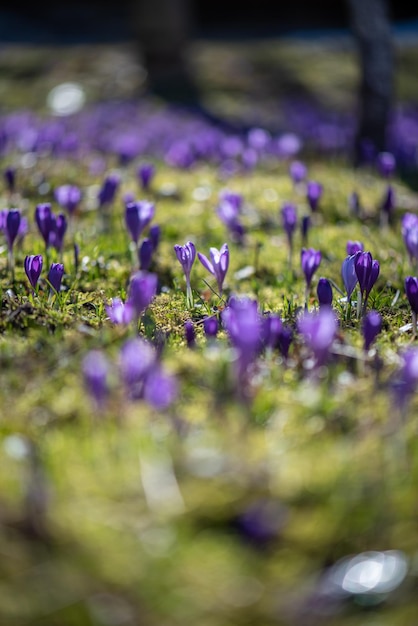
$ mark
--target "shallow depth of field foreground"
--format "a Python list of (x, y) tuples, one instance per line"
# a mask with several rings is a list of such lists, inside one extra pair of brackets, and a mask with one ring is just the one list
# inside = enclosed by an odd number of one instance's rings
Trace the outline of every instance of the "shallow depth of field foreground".
[[(212, 110), (229, 122), (223, 126), (133, 94), (137, 68), (129, 66), (126, 49), (59, 51), (53, 65), (50, 50), (6, 51), (0, 87), (4, 104), (0, 117), (0, 383), (0, 623), (9, 626), (275, 626), (413, 626), (417, 625), (418, 543), (418, 219), (417, 172), (418, 108), (407, 68), (415, 66), (416, 49), (399, 48), (398, 101), (390, 130), (391, 152), (373, 154), (361, 169), (351, 166), (356, 70), (351, 47), (331, 50), (288, 43), (255, 50), (201, 44), (194, 55), (199, 78)], [(309, 102), (292, 93), (287, 100), (251, 94), (252, 85), (278, 54), (313, 97)], [(236, 84), (222, 82), (222, 65), (235, 67)]]

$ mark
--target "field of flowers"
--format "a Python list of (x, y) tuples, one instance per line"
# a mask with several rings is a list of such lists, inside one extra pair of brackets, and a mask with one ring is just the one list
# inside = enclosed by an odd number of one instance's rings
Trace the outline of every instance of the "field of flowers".
[[(412, 104), (399, 106), (390, 129), (390, 152), (374, 153), (365, 145), (365, 166), (353, 169), (350, 152), (355, 126), (345, 107), (330, 112), (296, 98), (283, 103), (278, 128), (253, 122), (220, 124), (148, 99), (135, 99), (119, 85), (119, 99), (99, 91), (82, 107), (82, 77), (49, 95), (49, 110), (37, 98), (59, 81), (46, 73), (29, 81), (32, 93), (25, 107), (20, 74), (0, 83), (1, 94), (16, 87), (0, 115), (0, 231), (0, 436), (0, 623), (8, 626), (267, 625), (415, 626), (417, 620), (418, 548), (418, 350), (416, 343), (418, 304), (418, 113)], [(81, 110), (64, 110), (71, 102)], [(332, 63), (326, 54), (317, 63)]]

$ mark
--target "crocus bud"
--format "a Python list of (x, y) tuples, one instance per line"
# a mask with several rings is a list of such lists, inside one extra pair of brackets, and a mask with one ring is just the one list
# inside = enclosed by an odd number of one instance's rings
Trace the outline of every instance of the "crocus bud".
[(129, 301), (133, 307), (137, 318), (139, 318), (149, 305), (156, 294), (158, 281), (158, 278), (156, 274), (150, 273), (144, 271), (140, 271), (132, 276), (129, 288)]
[(18, 234), (21, 220), (21, 212), (17, 209), (10, 209), (7, 214), (5, 228), (5, 233), (9, 251), (11, 251), (13, 247), (14, 242)]
[(142, 242), (138, 252), (138, 258), (139, 262), (140, 270), (148, 271), (151, 265), (152, 260), (153, 248), (152, 242), (146, 238)]
[(347, 294), (347, 300), (350, 300), (351, 296), (358, 281), (358, 280), (355, 268), (355, 261), (358, 253), (351, 255), (346, 257), (342, 264), (341, 272), (343, 281)]
[(203, 324), (204, 326), (204, 331), (207, 338), (215, 338), (217, 334), (218, 330), (218, 321), (216, 317), (216, 316), (205, 317)]
[(93, 399), (97, 408), (102, 408), (104, 404), (109, 391), (108, 386), (109, 363), (103, 353), (98, 350), (91, 350), (83, 359), (82, 367), (85, 385), (89, 393)]
[(296, 160), (292, 161), (289, 167), (289, 172), (293, 182), (295, 185), (301, 182), (306, 179), (307, 173), (307, 168), (305, 164), (300, 161)]
[(347, 255), (351, 256), (355, 254), (357, 253), (355, 252), (363, 252), (364, 250), (364, 244), (358, 241), (353, 241), (349, 240), (346, 245), (346, 249)]
[(309, 216), (303, 216), (301, 220), (301, 228), (302, 242), (304, 246), (306, 246), (308, 241), (308, 235), (311, 224), (311, 220)]
[(374, 311), (370, 311), (363, 319), (362, 330), (364, 341), (364, 350), (367, 352), (377, 336), (381, 332), (382, 326), (382, 320), (381, 316), (378, 312)]
[(418, 314), (418, 277), (408, 276), (405, 280), (405, 291), (410, 305), (412, 310), (416, 314)]
[(64, 240), (64, 236), (66, 232), (67, 228), (67, 220), (64, 214), (60, 214), (57, 216), (51, 214), (51, 231), (50, 229), (48, 244), (53, 247), (59, 252), (61, 252), (63, 247)]
[(149, 227), (149, 234), (148, 236), (153, 246), (153, 251), (157, 250), (159, 244), (161, 233), (161, 229), (159, 225), (155, 224)]
[(49, 239), (51, 230), (53, 226), (53, 221), (51, 207), (51, 203), (45, 203), (41, 204), (38, 204), (35, 210), (35, 220), (37, 224), (39, 231), (43, 238), (46, 246), (48, 247), (49, 243)]
[(133, 202), (126, 205), (125, 212), (125, 220), (127, 228), (132, 240), (137, 243), (142, 232), (152, 219), (155, 213), (155, 206), (153, 203), (146, 201), (141, 201), (137, 202)]
[(360, 197), (358, 193), (359, 192), (354, 191), (349, 195), (348, 202), (348, 206), (351, 214), (355, 217), (359, 217), (361, 212), (361, 206)]
[(290, 247), (292, 247), (293, 235), (297, 225), (297, 217), (296, 208), (293, 204), (287, 203), (281, 208), (282, 224), (284, 229), (286, 233), (288, 241)]
[(332, 309), (325, 307), (314, 313), (307, 313), (298, 321), (298, 328), (308, 346), (312, 351), (315, 357), (316, 365), (321, 365), (325, 363), (328, 357), (329, 352), (335, 337), (337, 329), (337, 323), (336, 318)]
[(318, 300), (320, 307), (327, 306), (331, 306), (333, 298), (333, 293), (331, 284), (329, 280), (325, 278), (320, 278), (318, 282), (317, 289), (317, 294)]
[(11, 167), (7, 167), (4, 172), (4, 178), (9, 192), (12, 193), (15, 191), (16, 181), (16, 172), (15, 168)]
[(301, 263), (302, 269), (304, 273), (307, 286), (308, 288), (311, 283), (313, 275), (318, 268), (320, 264), (321, 260), (321, 252), (316, 250), (312, 248), (307, 249), (303, 248), (301, 252)]
[(144, 398), (146, 402), (156, 410), (165, 410), (174, 402), (178, 394), (178, 386), (177, 379), (173, 376), (163, 371), (161, 367), (154, 367), (146, 378), (144, 388)]
[(43, 260), (42, 255), (33, 255), (29, 256), (26, 256), (24, 263), (25, 272), (32, 287), (34, 291), (38, 281), (42, 270)]
[(59, 263), (52, 263), (47, 277), (49, 282), (54, 290), (58, 293), (60, 290), (62, 280), (64, 272), (64, 268), (63, 264)]
[(186, 321), (184, 325), (185, 337), (187, 344), (188, 348), (193, 348), (195, 345), (195, 335), (194, 326), (192, 320), (186, 320)]
[(99, 206), (102, 207), (107, 204), (111, 204), (114, 200), (118, 188), (120, 183), (120, 177), (116, 174), (109, 174), (105, 179), (99, 192), (98, 197)]
[(155, 166), (151, 163), (144, 163), (139, 166), (137, 172), (138, 178), (140, 183), (143, 190), (146, 191), (150, 188), (150, 185), (155, 173)]
[(396, 162), (395, 158), (393, 154), (389, 152), (382, 152), (377, 155), (377, 167), (379, 172), (384, 178), (388, 178), (392, 176), (395, 170), (396, 166)]
[(58, 187), (55, 191), (54, 195), (56, 200), (60, 206), (64, 209), (71, 215), (75, 212), (81, 200), (82, 195), (80, 189), (75, 185), (67, 184)]
[(405, 213), (402, 219), (402, 228), (401, 230), (404, 242), (411, 260), (414, 259), (418, 259), (418, 215), (411, 213)]
[(315, 181), (309, 181), (307, 184), (307, 200), (312, 212), (314, 212), (317, 210), (321, 196), (322, 196), (323, 188), (321, 184)]

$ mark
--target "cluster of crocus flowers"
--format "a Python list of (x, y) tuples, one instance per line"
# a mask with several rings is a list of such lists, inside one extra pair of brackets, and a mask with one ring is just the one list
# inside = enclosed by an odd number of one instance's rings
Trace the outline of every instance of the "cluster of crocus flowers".
[(38, 229), (44, 241), (47, 254), (50, 247), (54, 247), (56, 251), (62, 254), (64, 242), (64, 238), (67, 228), (67, 221), (64, 214), (55, 215), (52, 211), (51, 204), (49, 203), (41, 203), (36, 206), (35, 213), (35, 221), (38, 227)]
[[(156, 410), (165, 410), (174, 402), (178, 394), (178, 383), (174, 376), (165, 371), (158, 357), (157, 352), (153, 346), (142, 338), (138, 337), (125, 342), (120, 351), (118, 364), (119, 378), (125, 389), (125, 397), (132, 401), (142, 400)], [(90, 350), (83, 359), (82, 368), (85, 386), (94, 403), (96, 410), (102, 410), (111, 391), (109, 383), (110, 376), (113, 365), (101, 350)]]
[(359, 290), (360, 314), (363, 316), (366, 310), (368, 298), (372, 288), (376, 282), (380, 272), (380, 265), (378, 261), (374, 260), (370, 252), (359, 252), (354, 255), (354, 266), (359, 285)]
[(127, 202), (125, 206), (125, 221), (127, 229), (135, 248), (135, 257), (139, 263), (140, 269), (144, 270), (148, 270), (151, 263), (152, 255), (154, 248), (153, 241), (149, 238), (144, 239), (139, 247), (139, 239), (146, 227), (149, 225), (155, 214), (155, 207), (154, 203), (145, 200), (136, 202)]
[(167, 409), (174, 401), (178, 393), (178, 383), (174, 376), (166, 372), (158, 358), (157, 352), (151, 344), (140, 337), (126, 341), (122, 347), (119, 358), (119, 367), (122, 380), (130, 400), (144, 400), (152, 407), (157, 410)]
[[(37, 291), (38, 283), (43, 267), (43, 259), (42, 255), (29, 255), (25, 257), (24, 266), (25, 272), (32, 288), (35, 293)], [(54, 292), (58, 294), (61, 288), (62, 279), (64, 275), (64, 266), (60, 263), (51, 263), (47, 276), (47, 280), (51, 288), (51, 296)]]

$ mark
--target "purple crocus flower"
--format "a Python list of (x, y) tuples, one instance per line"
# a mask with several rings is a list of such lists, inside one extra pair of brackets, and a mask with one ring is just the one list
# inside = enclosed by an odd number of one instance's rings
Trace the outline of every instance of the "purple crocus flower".
[(222, 293), (223, 285), (229, 265), (229, 251), (228, 246), (225, 242), (219, 250), (213, 247), (210, 248), (210, 253), (211, 261), (209, 261), (205, 255), (201, 253), (198, 253), (198, 257), (203, 266), (216, 278), (219, 294), (220, 296)]
[(4, 173), (4, 177), (6, 184), (9, 193), (14, 193), (16, 186), (16, 169), (10, 166), (5, 169)]
[(138, 167), (137, 174), (141, 186), (144, 191), (149, 191), (150, 185), (155, 173), (155, 168), (154, 164), (150, 163), (143, 163)]
[(49, 270), (47, 278), (53, 290), (59, 293), (64, 272), (64, 268), (63, 264), (59, 263), (52, 263)]
[(297, 214), (295, 205), (289, 203), (285, 203), (281, 209), (282, 224), (287, 236), (289, 247), (291, 251), (293, 244), (293, 235), (297, 225)]
[(178, 394), (178, 384), (176, 378), (172, 375), (168, 374), (162, 370), (161, 366), (155, 366), (150, 372), (145, 381), (144, 392), (144, 398), (146, 402), (156, 410), (165, 410), (174, 402)]
[(418, 314), (418, 277), (408, 276), (405, 280), (405, 292), (412, 310), (416, 314)]
[(355, 217), (359, 217), (361, 213), (362, 208), (361, 207), (360, 197), (357, 191), (353, 191), (349, 196), (348, 201), (348, 206), (351, 214)]
[(129, 340), (123, 345), (120, 354), (120, 368), (121, 376), (131, 399), (138, 399), (143, 398), (145, 382), (148, 375), (154, 366), (156, 357), (155, 351), (149, 343), (138, 336), (137, 338)]
[(193, 305), (193, 296), (190, 281), (190, 276), (191, 270), (195, 260), (196, 255), (196, 251), (194, 243), (189, 241), (183, 246), (176, 244), (174, 248), (177, 258), (181, 265), (186, 279), (186, 294), (189, 307)]
[(85, 386), (90, 395), (93, 399), (97, 409), (102, 409), (104, 405), (109, 392), (108, 384), (109, 366), (108, 360), (102, 352), (98, 350), (90, 350), (83, 359), (82, 368)]
[(238, 243), (242, 244), (245, 232), (244, 228), (239, 219), (239, 210), (236, 205), (227, 200), (223, 199), (218, 206), (216, 210), (217, 214), (221, 220), (227, 227), (233, 240)]
[(355, 263), (358, 252), (354, 254), (347, 256), (345, 260), (343, 261), (341, 271), (343, 281), (347, 294), (347, 301), (349, 301), (356, 285), (358, 280), (355, 268)]
[(391, 385), (391, 389), (396, 407), (400, 409), (404, 416), (409, 400), (417, 388), (418, 380), (418, 349), (414, 348), (409, 348), (403, 355), (403, 362), (397, 373), (396, 373)]
[(155, 213), (155, 206), (153, 203), (146, 201), (140, 201), (127, 204), (125, 210), (125, 220), (127, 228), (132, 240), (137, 245), (139, 237), (143, 231), (153, 218)]
[(120, 298), (114, 298), (111, 305), (106, 305), (106, 311), (111, 321), (116, 324), (129, 324), (133, 318), (134, 314), (134, 309), (132, 303), (130, 302), (123, 303)]
[(297, 160), (295, 160), (290, 163), (289, 170), (290, 175), (294, 184), (296, 185), (300, 183), (306, 179), (307, 173), (307, 169), (306, 165), (302, 162)]
[(203, 323), (205, 335), (208, 338), (215, 338), (218, 332), (218, 320), (216, 316), (209, 316), (204, 319)]
[(355, 271), (358, 279), (361, 292), (364, 296), (366, 301), (373, 286), (378, 278), (380, 270), (380, 266), (378, 261), (373, 259), (370, 252), (359, 252), (355, 257)]
[(330, 349), (334, 340), (337, 330), (337, 321), (334, 313), (331, 308), (325, 307), (316, 312), (310, 313), (305, 313), (298, 322), (298, 329), (303, 337), (305, 342), (313, 353), (315, 358), (316, 365), (322, 365), (327, 361)]
[[(262, 347), (263, 321), (259, 313), (257, 302), (248, 298), (243, 298), (231, 297), (226, 308), (222, 311), (222, 322), (227, 332), (231, 342), (238, 354), (238, 372), (237, 370), (239, 384), (244, 384), (248, 369)], [(241, 392), (245, 394), (245, 389), (241, 387)]]
[(223, 189), (219, 195), (220, 201), (226, 201), (235, 208), (238, 214), (241, 212), (243, 204), (243, 198), (242, 194), (232, 191), (228, 189)]
[(21, 221), (21, 215), (20, 210), (16, 209), (10, 209), (7, 213), (5, 224), (5, 234), (9, 251), (11, 253), (16, 238), (18, 234)]
[(158, 278), (156, 274), (150, 273), (143, 271), (139, 271), (132, 276), (130, 281), (128, 301), (132, 304), (136, 317), (139, 318), (149, 305), (156, 294), (158, 282)]
[(410, 213), (405, 213), (402, 219), (402, 233), (403, 239), (409, 255), (411, 263), (413, 259), (418, 260), (418, 215)]
[(358, 252), (363, 252), (364, 250), (364, 246), (362, 242), (349, 240), (346, 245), (346, 249), (347, 255), (351, 256), (357, 253)]
[(64, 214), (60, 214), (57, 216), (51, 213), (51, 227), (49, 235), (48, 245), (54, 247), (58, 252), (62, 252), (64, 241), (64, 236), (66, 232), (67, 228), (67, 220)]
[(152, 261), (152, 257), (154, 249), (151, 240), (147, 238), (144, 238), (139, 248), (138, 254), (139, 264), (140, 270), (148, 271), (151, 265)]
[(307, 215), (302, 217), (301, 222), (301, 227), (302, 245), (306, 247), (308, 240), (308, 236), (309, 230), (311, 226), (311, 221), (310, 216), (307, 216)]
[(56, 188), (55, 193), (55, 198), (59, 205), (68, 212), (69, 215), (72, 215), (76, 210), (81, 200), (82, 194), (80, 189), (76, 185), (66, 184)]
[(311, 284), (312, 278), (315, 272), (318, 268), (320, 264), (321, 260), (321, 252), (312, 248), (307, 249), (302, 247), (301, 256), (301, 263), (302, 269), (304, 273), (307, 286), (308, 290)]
[(279, 316), (274, 314), (267, 314), (262, 320), (263, 324), (262, 325), (263, 345), (268, 349), (273, 350), (278, 346), (278, 341), (279, 335), (282, 330), (283, 326), (282, 322)]
[(293, 331), (291, 327), (286, 325), (283, 325), (279, 333), (278, 338), (278, 347), (284, 359), (288, 358), (289, 349), (293, 339)]
[(42, 269), (43, 264), (43, 260), (42, 255), (33, 255), (25, 257), (24, 266), (25, 271), (29, 281), (34, 291), (36, 290), (36, 286), (38, 282)]
[(149, 240), (151, 241), (153, 248), (154, 251), (156, 251), (158, 247), (160, 239), (161, 233), (161, 229), (159, 225), (155, 224), (149, 227)]
[(323, 185), (315, 181), (308, 181), (307, 186), (307, 200), (312, 212), (316, 211), (318, 207), (320, 198), (321, 198), (323, 190)]
[(113, 174), (109, 174), (105, 179), (99, 191), (98, 196), (99, 207), (103, 207), (105, 205), (110, 205), (114, 201), (118, 188), (120, 184), (120, 177), (115, 173)]
[(382, 318), (380, 314), (376, 311), (371, 311), (363, 317), (362, 330), (364, 341), (364, 350), (367, 352), (377, 336), (381, 332), (382, 326)]
[(395, 170), (396, 166), (396, 162), (395, 158), (393, 154), (389, 152), (382, 152), (377, 155), (377, 167), (380, 174), (385, 178), (390, 178), (393, 174)]
[(190, 319), (185, 321), (184, 327), (185, 337), (188, 348), (192, 348), (196, 346), (195, 337), (195, 333), (194, 326), (192, 320), (191, 321)]
[(51, 230), (53, 226), (53, 220), (51, 206), (50, 202), (36, 205), (35, 214), (35, 220), (37, 224), (39, 231), (43, 238), (46, 246), (47, 248), (49, 244), (49, 239)]
[(333, 293), (331, 284), (329, 280), (325, 278), (320, 278), (318, 282), (317, 289), (317, 295), (320, 308), (326, 306), (331, 306), (333, 298)]
[(380, 208), (381, 214), (386, 222), (390, 222), (395, 206), (395, 193), (394, 188), (389, 184), (386, 189), (385, 193), (381, 202)]

